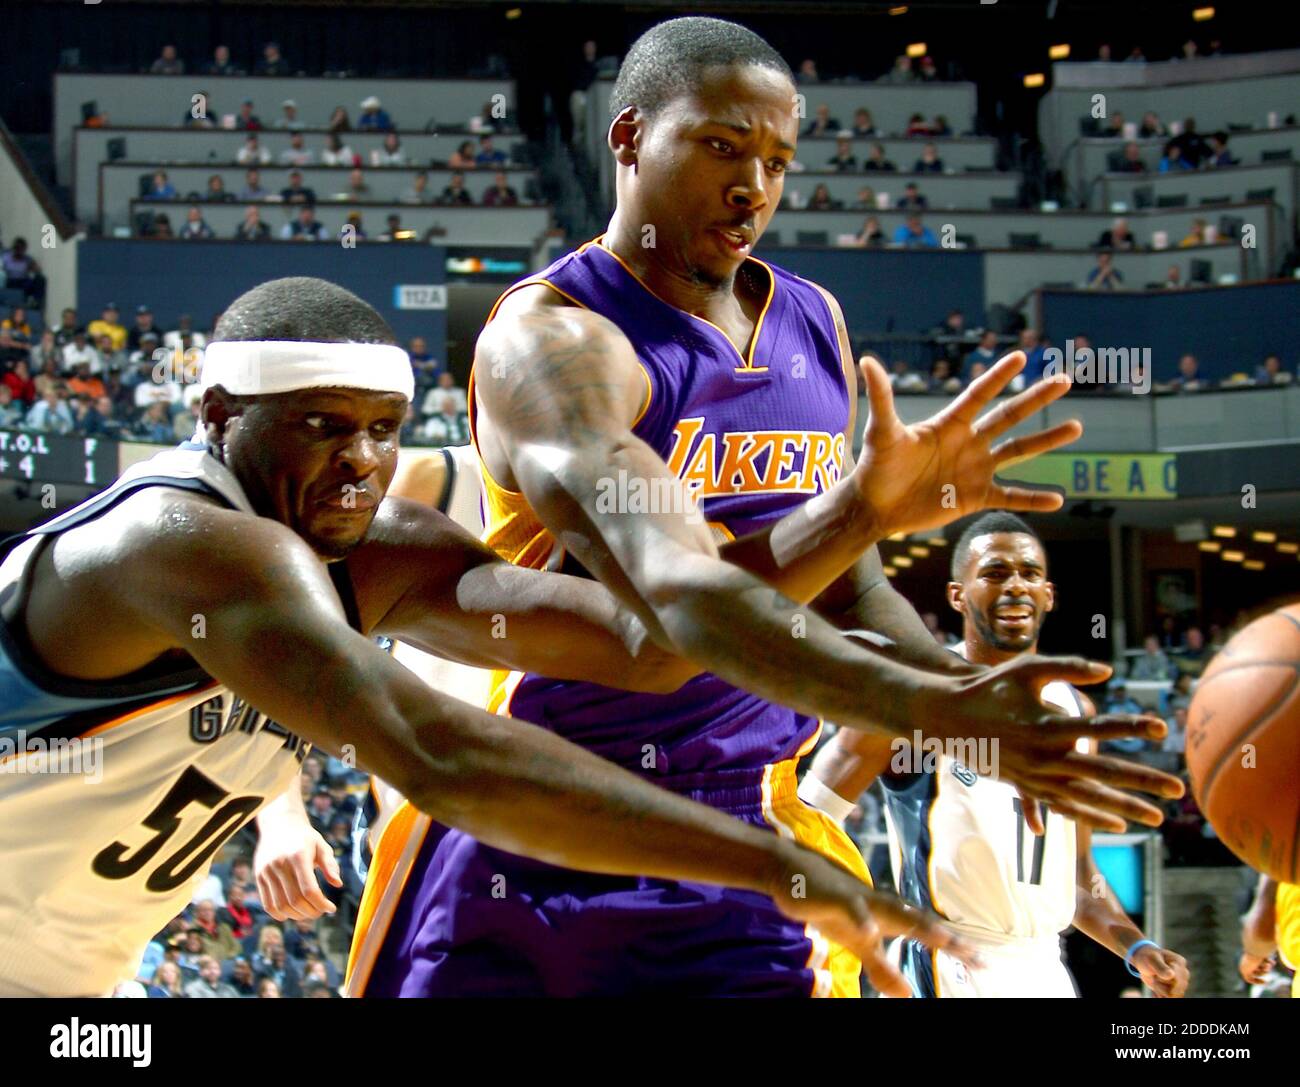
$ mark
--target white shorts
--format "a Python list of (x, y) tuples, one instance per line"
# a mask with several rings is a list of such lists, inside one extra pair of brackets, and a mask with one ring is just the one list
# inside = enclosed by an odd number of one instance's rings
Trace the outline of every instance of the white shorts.
[(1040, 998), (1076, 998), (1078, 994), (1071, 976), (1062, 959), (1059, 939), (988, 942), (963, 934), (976, 949), (982, 961), (979, 966), (969, 966), (943, 951), (932, 951), (910, 940), (897, 940), (891, 948), (891, 954), (908, 980), (916, 997), (967, 998), (1031, 997)]

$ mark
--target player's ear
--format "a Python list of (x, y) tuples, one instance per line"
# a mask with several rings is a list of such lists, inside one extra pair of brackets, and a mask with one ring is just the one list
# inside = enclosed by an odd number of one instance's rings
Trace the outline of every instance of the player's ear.
[(204, 390), (200, 404), (200, 417), (207, 440), (212, 445), (219, 446), (224, 440), (227, 428), (232, 418), (238, 414), (237, 406), (225, 389), (218, 385)]
[(1045, 611), (1049, 612), (1054, 610), (1055, 598), (1055, 584), (1047, 580), (1044, 584), (1045, 598), (1046, 598)]
[(946, 593), (947, 599), (950, 606), (954, 611), (964, 614), (964, 593), (962, 583), (954, 581), (947, 582)]
[(637, 144), (644, 119), (635, 106), (628, 106), (614, 118), (607, 133), (607, 143), (619, 164), (627, 166), (635, 166), (637, 162)]

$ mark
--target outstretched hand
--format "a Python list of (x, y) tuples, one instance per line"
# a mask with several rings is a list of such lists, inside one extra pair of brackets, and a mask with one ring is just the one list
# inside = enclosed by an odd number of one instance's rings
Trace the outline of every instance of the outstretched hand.
[(1046, 378), (981, 415), (1025, 365), (1026, 355), (1018, 351), (1005, 356), (935, 415), (919, 423), (904, 425), (896, 413), (888, 377), (880, 362), (866, 355), (859, 363), (866, 385), (870, 411), (861, 454), (851, 476), (880, 535), (934, 529), (981, 509), (992, 508), (1046, 513), (1060, 508), (1064, 500), (1057, 493), (999, 484), (993, 479), (997, 470), (1071, 443), (1082, 434), (1082, 425), (1073, 419), (1024, 436), (993, 442), (1011, 429), (1065, 394), (1070, 386), (1069, 378)]

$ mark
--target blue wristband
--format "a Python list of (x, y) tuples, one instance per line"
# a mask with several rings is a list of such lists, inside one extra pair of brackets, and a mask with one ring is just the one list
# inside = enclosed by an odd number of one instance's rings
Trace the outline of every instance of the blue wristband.
[(1141, 977), (1140, 973), (1134, 969), (1131, 959), (1134, 953), (1144, 946), (1151, 946), (1157, 949), (1161, 948), (1155, 941), (1148, 939), (1141, 939), (1133, 944), (1128, 950), (1125, 955), (1124, 960), (1126, 967), (1131, 975), (1137, 978)]

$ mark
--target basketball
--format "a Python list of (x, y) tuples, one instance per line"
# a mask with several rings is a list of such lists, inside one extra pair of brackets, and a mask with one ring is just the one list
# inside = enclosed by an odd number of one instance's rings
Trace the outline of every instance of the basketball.
[(1296, 782), (1300, 759), (1300, 605), (1291, 605), (1254, 621), (1230, 641), (1206, 670), (1190, 707), (1186, 757), (1196, 800), (1224, 843), (1246, 863), (1283, 882), (1295, 882), (1300, 875), (1300, 783)]

